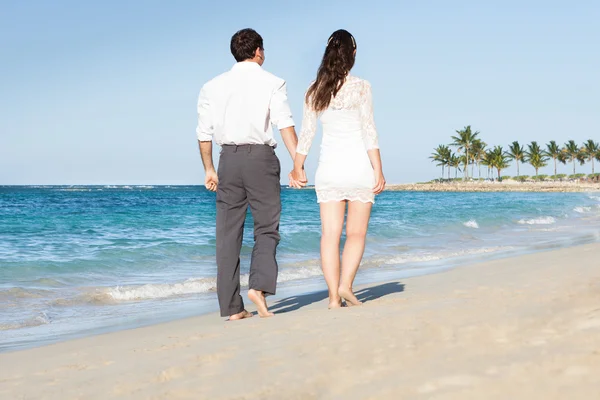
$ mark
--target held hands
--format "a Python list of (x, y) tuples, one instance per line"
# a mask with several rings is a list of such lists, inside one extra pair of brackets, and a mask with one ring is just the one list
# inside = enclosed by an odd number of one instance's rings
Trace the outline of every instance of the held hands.
[(374, 194), (378, 195), (379, 194), (384, 190), (386, 183), (383, 173), (381, 170), (375, 172), (375, 185), (373, 189)]
[(293, 188), (301, 188), (306, 186), (307, 182), (306, 173), (304, 169), (303, 168), (299, 169), (298, 168), (294, 168), (290, 174), (288, 175), (289, 179), (289, 186)]
[(205, 184), (206, 188), (210, 191), (215, 192), (217, 191), (218, 183), (218, 176), (215, 170), (211, 170), (207, 170), (206, 173), (205, 180)]

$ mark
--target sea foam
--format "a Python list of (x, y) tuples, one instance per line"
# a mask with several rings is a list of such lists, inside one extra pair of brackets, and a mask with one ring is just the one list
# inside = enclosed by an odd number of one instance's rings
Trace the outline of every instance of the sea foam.
[(518, 221), (519, 224), (534, 225), (547, 225), (554, 224), (556, 221), (554, 217), (548, 216), (544, 216), (546, 217), (541, 217), (530, 219), (522, 219)]
[(44, 325), (51, 323), (51, 320), (47, 314), (42, 312), (38, 315), (34, 317), (30, 318), (26, 320), (14, 323), (0, 323), (0, 331), (18, 329), (30, 327), (34, 327)]
[(476, 220), (473, 219), (463, 223), (464, 226), (470, 228), (478, 229), (479, 227), (479, 225)]
[[(208, 293), (216, 290), (216, 278), (191, 278), (181, 282), (176, 283), (154, 284), (148, 284), (136, 286), (118, 286), (118, 287), (100, 290), (94, 298), (95, 302), (125, 301), (146, 300), (166, 298), (185, 295)], [(307, 266), (306, 267), (288, 268), (280, 270), (278, 276), (278, 283), (318, 276), (323, 275), (319, 266)], [(241, 287), (248, 287), (249, 276), (247, 273), (240, 276)]]

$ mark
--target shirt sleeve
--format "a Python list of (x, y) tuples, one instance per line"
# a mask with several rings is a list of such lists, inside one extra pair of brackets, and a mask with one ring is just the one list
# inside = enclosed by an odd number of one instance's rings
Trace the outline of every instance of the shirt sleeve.
[(312, 107), (307, 99), (304, 104), (302, 126), (298, 141), (298, 144), (296, 152), (303, 155), (308, 155), (310, 149), (316, 133), (317, 127), (317, 113)]
[(200, 92), (198, 100), (197, 108), (198, 118), (198, 123), (196, 131), (198, 140), (201, 141), (212, 141), (213, 137), (214, 129), (212, 118), (211, 110), (211, 106), (207, 91), (205, 87), (203, 87)]
[(271, 100), (270, 113), (271, 123), (281, 130), (295, 125), (292, 116), (291, 110), (288, 102), (286, 82), (283, 83), (275, 92)]
[(363, 139), (366, 150), (379, 149), (378, 138), (377, 132), (374, 120), (372, 98), (372, 94), (371, 85), (365, 81), (363, 85), (361, 99), (360, 107), (359, 107)]

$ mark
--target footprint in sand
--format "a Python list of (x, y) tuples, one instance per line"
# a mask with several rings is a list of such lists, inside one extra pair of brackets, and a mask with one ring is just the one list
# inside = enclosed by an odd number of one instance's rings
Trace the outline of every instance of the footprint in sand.
[(429, 382), (417, 388), (417, 391), (422, 394), (431, 393), (441, 388), (450, 386), (451, 387), (466, 387), (471, 386), (479, 382), (479, 378), (469, 375), (455, 375), (441, 378), (435, 382)]
[(583, 330), (596, 329), (600, 328), (600, 318), (594, 318), (580, 323), (576, 325), (576, 330)]
[(160, 372), (156, 380), (160, 383), (165, 383), (178, 378), (183, 375), (183, 371), (179, 368), (176, 367), (172, 367), (167, 369)]

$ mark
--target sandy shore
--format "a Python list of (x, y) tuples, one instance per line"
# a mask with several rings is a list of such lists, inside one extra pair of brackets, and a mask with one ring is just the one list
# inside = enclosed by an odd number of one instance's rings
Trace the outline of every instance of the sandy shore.
[(361, 289), (358, 296), (366, 302), (363, 306), (331, 311), (326, 310), (325, 293), (318, 293), (286, 299), (275, 305), (276, 317), (264, 320), (257, 317), (234, 323), (224, 322), (214, 314), (138, 329), (113, 333), (0, 355), (0, 398), (6, 399), (337, 399), (597, 399), (600, 391), (600, 243), (584, 246), (461, 267), (444, 273), (372, 285)]
[(429, 183), (397, 184), (391, 184), (386, 186), (386, 190), (395, 191), (417, 191), (440, 192), (600, 192), (600, 183), (568, 182), (520, 182), (509, 180), (502, 182), (475, 182)]

